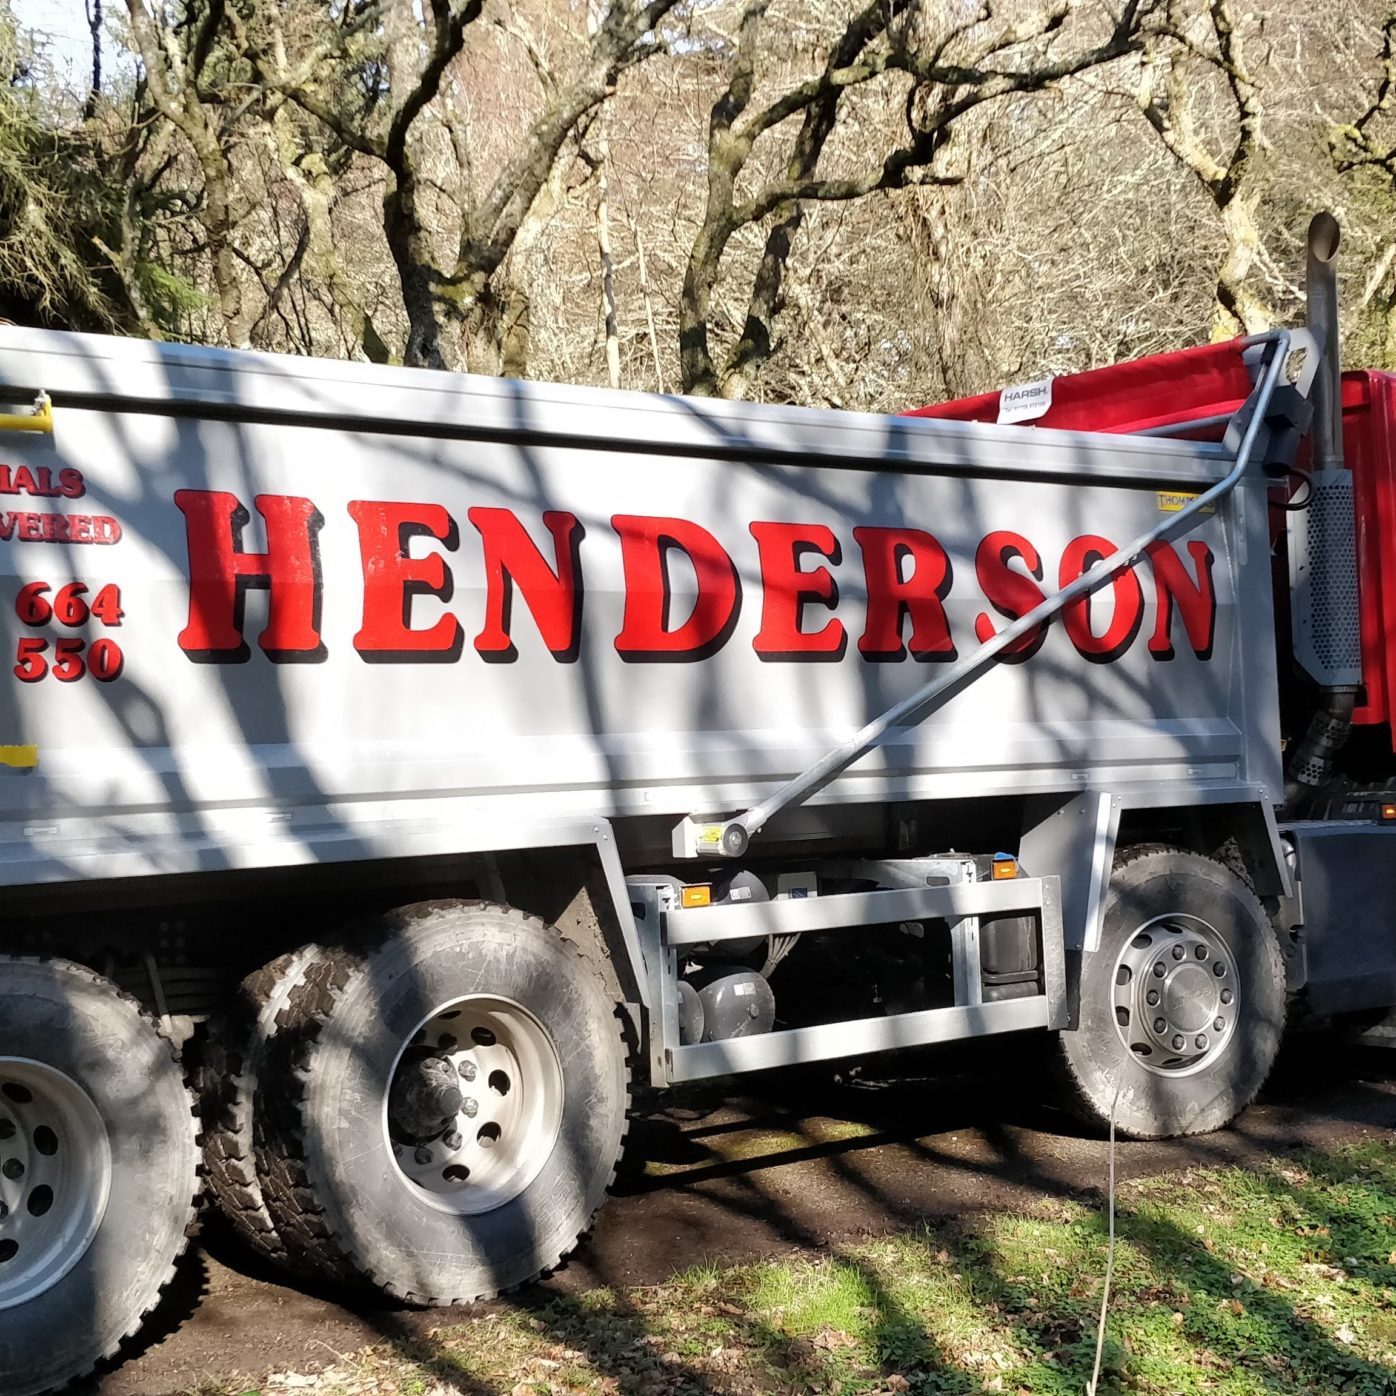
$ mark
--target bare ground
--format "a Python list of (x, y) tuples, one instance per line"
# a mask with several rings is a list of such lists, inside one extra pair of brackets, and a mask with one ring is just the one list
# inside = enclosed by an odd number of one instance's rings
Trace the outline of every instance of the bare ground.
[[(944, 1052), (909, 1064), (918, 1074), (891, 1081), (839, 1081), (827, 1073), (769, 1077), (740, 1097), (724, 1099), (718, 1089), (665, 1099), (637, 1124), (625, 1173), (594, 1234), (560, 1275), (511, 1302), (524, 1306), (560, 1292), (659, 1282), (702, 1261), (736, 1262), (793, 1250), (813, 1250), (938, 1219), (988, 1210), (1031, 1210), (1049, 1198), (1090, 1196), (1104, 1186), (1107, 1146), (1040, 1102), (1041, 1088), (1023, 1075), (1019, 1053), (1008, 1052), (970, 1072), (964, 1059)], [(397, 1311), (353, 1295), (303, 1288), (256, 1263), (211, 1219), (145, 1350), (93, 1386), (93, 1396), (174, 1396), (238, 1377), (252, 1390), (270, 1372), (313, 1370), (374, 1342), (417, 1343), (453, 1315)], [(1198, 1165), (1241, 1163), (1290, 1149), (1319, 1148), (1396, 1128), (1396, 1051), (1349, 1047), (1315, 1036), (1292, 1043), (1261, 1100), (1229, 1131), (1195, 1140), (1120, 1145), (1121, 1178), (1160, 1175)]]

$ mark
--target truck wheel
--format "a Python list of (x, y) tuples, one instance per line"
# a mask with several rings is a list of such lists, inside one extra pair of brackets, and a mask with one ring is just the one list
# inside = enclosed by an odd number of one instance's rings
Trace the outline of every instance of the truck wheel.
[(630, 1074), (620, 1023), (598, 969), (553, 929), (515, 909), (474, 903), (409, 907), (386, 918), (377, 948), (365, 957), (341, 952), (310, 971), (281, 1014), (259, 1096), (264, 1143), (257, 1154), (263, 1189), (282, 1236), (334, 1278), (355, 1273), (402, 1302), (431, 1305), (463, 1303), (520, 1286), (553, 1269), (576, 1244), (604, 1199), (623, 1149)]
[(241, 1240), (261, 1257), (301, 1273), (313, 1273), (314, 1267), (299, 1264), (290, 1256), (263, 1197), (255, 1166), (254, 1103), (256, 1086), (264, 1061), (266, 1042), (290, 994), (319, 952), (318, 947), (309, 946), (282, 956), (244, 979), (235, 1005), (225, 1019), (211, 1026), (199, 1049), (196, 1076), (204, 1129), (204, 1155), (208, 1182), (221, 1211)]
[(1208, 858), (1175, 848), (1153, 845), (1130, 849), (1116, 861), (1099, 950), (1083, 958), (1078, 1027), (1059, 1036), (1061, 1054), (1080, 1114), (1101, 1125), (1114, 1114), (1118, 1130), (1135, 1138), (1160, 1138), (1203, 1133), (1222, 1128), (1247, 1106), (1265, 1081), (1279, 1048), (1285, 1018), (1285, 971), (1275, 934), (1256, 895), (1236, 874)]
[(0, 1390), (8, 1396), (28, 1396), (60, 1388), (111, 1356), (138, 1330), (172, 1279), (195, 1218), (199, 1181), (199, 1151), (194, 1109), (176, 1052), (136, 1002), (98, 974), (66, 961), (0, 957)]

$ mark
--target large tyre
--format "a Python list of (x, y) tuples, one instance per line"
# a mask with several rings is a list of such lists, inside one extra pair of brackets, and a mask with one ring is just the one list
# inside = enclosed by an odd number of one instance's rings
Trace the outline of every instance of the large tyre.
[(262, 1135), (257, 1158), (264, 1193), (283, 1240), (334, 1279), (356, 1274), (402, 1302), (430, 1305), (464, 1303), (518, 1287), (552, 1270), (583, 1236), (614, 1178), (626, 1127), (630, 1079), (620, 1019), (596, 968), (554, 930), (515, 909), (472, 903), (410, 907), (385, 919), (377, 948), (366, 955), (339, 952), (311, 969), (280, 1015), (258, 1097)]
[(1083, 958), (1078, 1027), (1059, 1036), (1061, 1056), (1078, 1111), (1089, 1121), (1106, 1125), (1113, 1114), (1119, 1131), (1135, 1138), (1162, 1138), (1204, 1133), (1224, 1127), (1252, 1101), (1270, 1071), (1282, 1038), (1286, 1003), (1284, 964), (1275, 933), (1256, 895), (1236, 874), (1207, 857), (1155, 844), (1128, 850), (1116, 861), (1099, 949)]
[(267, 1040), (291, 993), (319, 954), (318, 947), (308, 946), (277, 958), (243, 980), (236, 1004), (223, 1020), (211, 1025), (199, 1048), (196, 1075), (204, 1133), (204, 1154), (208, 1184), (222, 1212), (240, 1239), (262, 1258), (303, 1274), (314, 1273), (314, 1267), (300, 1264), (288, 1252), (265, 1201), (256, 1172), (254, 1112), (255, 1090), (263, 1066)]
[(199, 1180), (199, 1147), (193, 1103), (176, 1052), (136, 1001), (93, 972), (65, 961), (0, 957), (0, 1260), (0, 1393), (27, 1396), (60, 1388), (111, 1356), (139, 1329), (172, 1279), (195, 1218)]

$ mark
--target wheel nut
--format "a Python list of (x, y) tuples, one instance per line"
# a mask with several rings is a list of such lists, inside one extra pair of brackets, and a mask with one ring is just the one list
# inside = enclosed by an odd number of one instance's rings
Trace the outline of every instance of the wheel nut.
[(1146, 1003), (1150, 1006), (1157, 1006), (1160, 1001), (1160, 995), (1158, 991), (1150, 989), (1146, 995)]
[(1232, 1002), (1233, 994), (1230, 989), (1223, 989), (1220, 994), (1220, 1000), (1223, 1005), (1228, 1005)]
[(1195, 1039), (1195, 1045), (1198, 1050), (1205, 1050), (1208, 1045), (1208, 1039), (1206, 1034), (1199, 1034)]
[(1176, 961), (1182, 960), (1185, 956), (1185, 949), (1181, 946), (1174, 946), (1172, 952), (1172, 958)]
[(477, 1069), (476, 1064), (468, 1060), (463, 1060), (459, 1063), (458, 1070), (459, 1074), (462, 1079), (468, 1082), (475, 1081), (477, 1074)]
[(15, 1180), (23, 1176), (24, 1166), (20, 1159), (14, 1158), (5, 1161), (0, 1171), (6, 1179)]
[(1225, 1020), (1220, 1016), (1214, 1019), (1213, 1026), (1214, 1031), (1219, 1032), (1223, 1031), (1225, 1024)]
[(1208, 956), (1208, 948), (1204, 945), (1200, 944), (1195, 947), (1195, 957), (1200, 961), (1205, 960)]
[(430, 1148), (423, 1146), (417, 1148), (414, 1154), (414, 1158), (416, 1163), (421, 1166), (429, 1166), (433, 1161), (433, 1154)]
[(472, 1098), (465, 1098), (462, 1103), (461, 1109), (467, 1118), (473, 1118), (477, 1115), (479, 1107), (478, 1102)]
[(1175, 1035), (1172, 1040), (1172, 1045), (1175, 1050), (1182, 1050), (1185, 1045), (1185, 1040), (1182, 1035)]
[(1154, 1022), (1154, 1031), (1161, 1034), (1165, 1031), (1167, 1025), (1165, 1019), (1161, 1018), (1157, 1018)]
[(1166, 973), (1166, 966), (1161, 962), (1155, 962), (1152, 971), (1155, 977), (1163, 977)]
[(1215, 976), (1219, 978), (1224, 977), (1226, 973), (1226, 966), (1220, 961), (1214, 963), (1214, 967), (1213, 971)]
[(453, 1151), (457, 1150), (461, 1147), (462, 1141), (462, 1137), (460, 1133), (456, 1131), (451, 1131), (445, 1135), (442, 1142), (447, 1149)]
[(0, 1141), (7, 1141), (13, 1138), (16, 1132), (16, 1127), (13, 1121), (6, 1119), (0, 1119)]

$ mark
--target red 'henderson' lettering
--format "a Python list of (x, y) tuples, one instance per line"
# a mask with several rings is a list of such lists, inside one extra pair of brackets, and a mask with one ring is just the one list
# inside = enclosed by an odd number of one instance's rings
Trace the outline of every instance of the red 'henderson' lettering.
[[(568, 511), (547, 511), (527, 522), (503, 507), (467, 510), (468, 532), (438, 503), (356, 500), (348, 504), (349, 521), (357, 530), (362, 573), (362, 617), (352, 645), (366, 662), (449, 662), (459, 657), (468, 639), (464, 619), (451, 610), (454, 556), (468, 546), (483, 562), (487, 592), (470, 645), (487, 662), (508, 662), (517, 656), (514, 639), (519, 624), (528, 624), (560, 663), (577, 658), (584, 596), (583, 525)], [(949, 556), (932, 533), (912, 528), (859, 526), (850, 530), (866, 599), (858, 614), (841, 599), (835, 569), (845, 562), (845, 544), (827, 525), (756, 520), (748, 526), (760, 564), (759, 627), (752, 646), (762, 660), (815, 662), (843, 658), (854, 629), (858, 654), (867, 662), (954, 660), (968, 637), (953, 634), (945, 607), (953, 582)], [(320, 621), (323, 582), (317, 538), (326, 521), (309, 498), (259, 494), (248, 509), (235, 495), (216, 491), (182, 490), (174, 498), (186, 521), (190, 585), (189, 619), (177, 642), (192, 660), (239, 663), (251, 653), (244, 632), (244, 596), (251, 587), (269, 592), (267, 621), (256, 643), (273, 660), (302, 663), (324, 657)], [(613, 646), (626, 662), (689, 662), (713, 654), (729, 641), (744, 601), (740, 574), (726, 546), (698, 523), (673, 517), (616, 515), (609, 522), (619, 544), (624, 587), (624, 616)], [(1200, 659), (1211, 658), (1217, 609), (1211, 548), (1194, 539), (1183, 550), (1157, 543), (1147, 551), (1149, 578), (1132, 569), (1062, 612), (1061, 627), (1078, 653), (1092, 662), (1112, 663), (1135, 643), (1144, 620), (1146, 585), (1152, 585), (1155, 620), (1146, 651), (1157, 660), (1173, 659), (1181, 641)], [(1116, 550), (1114, 541), (1087, 533), (1069, 541), (1048, 580), (1046, 562), (1028, 536), (1004, 529), (985, 535), (974, 554), (974, 580), (984, 605), (972, 624), (980, 644)], [(696, 583), (696, 595), (675, 614), (671, 581), (676, 560)], [(1041, 646), (1045, 627), (1018, 640), (1003, 657), (1009, 663), (1029, 658)], [(414, 622), (413, 600), (420, 595), (436, 599), (431, 622)], [(254, 552), (244, 539), (255, 511), (266, 550)]]

